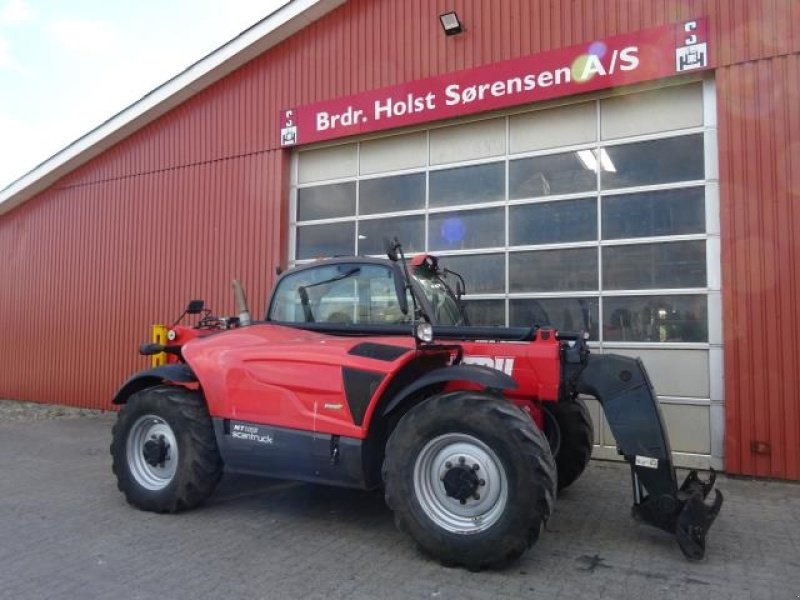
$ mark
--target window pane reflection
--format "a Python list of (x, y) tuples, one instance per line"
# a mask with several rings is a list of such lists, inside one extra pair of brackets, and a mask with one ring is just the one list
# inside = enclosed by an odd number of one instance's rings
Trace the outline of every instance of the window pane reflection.
[(601, 187), (605, 189), (666, 183), (689, 180), (704, 179), (704, 157), (703, 134), (691, 135), (612, 146), (605, 148), (611, 164), (601, 170)]
[(674, 342), (706, 342), (708, 338), (707, 313), (707, 297), (703, 295), (676, 295), (668, 296), (605, 297), (603, 301), (604, 340), (609, 341)]
[(396, 236), (402, 243), (404, 252), (408, 253), (415, 252), (420, 252), (424, 250), (424, 215), (415, 215), (413, 216), (364, 220), (359, 220), (358, 231), (358, 253), (362, 255), (385, 255), (386, 248), (385, 239), (393, 240)]
[(312, 225), (297, 227), (296, 232), (296, 255), (298, 259), (303, 259), (335, 256), (340, 255), (348, 256), (354, 254), (355, 222), (350, 222), (319, 225)]
[(364, 180), (360, 181), (359, 198), (359, 212), (361, 215), (419, 209), (425, 208), (425, 173), (416, 173), (406, 175)]
[(505, 326), (505, 300), (465, 300), (464, 302), (467, 315), (471, 325), (498, 326)]
[(503, 200), (505, 196), (505, 163), (499, 162), (430, 172), (430, 196), (429, 203), (431, 207), (441, 207)]
[(597, 240), (597, 199), (590, 199), (565, 200), (509, 207), (510, 245), (527, 245), (560, 243), (591, 240)]
[[(488, 254), (486, 255), (451, 256), (440, 257), (440, 265), (450, 269), (461, 275), (465, 281), (467, 294), (505, 293), (505, 259), (503, 254)], [(457, 278), (449, 274), (445, 279), (450, 287), (455, 291)]]
[(504, 209), (500, 208), (473, 210), (430, 214), (429, 219), (429, 250), (449, 250), (482, 248), (503, 246), (505, 242)]
[(303, 188), (298, 189), (297, 220), (301, 221), (353, 216), (355, 212), (356, 186), (355, 182), (341, 183)]
[(606, 197), (602, 198), (602, 239), (613, 239), (701, 233), (705, 232), (705, 194), (702, 186), (686, 189), (666, 190)]
[(592, 340), (597, 340), (599, 335), (598, 317), (599, 313), (599, 302), (597, 297), (582, 297), (576, 298), (518, 299), (510, 299), (510, 325), (527, 327), (532, 325), (549, 326), (560, 330), (569, 332), (588, 331)]
[(509, 163), (509, 197), (513, 199), (572, 193), (594, 190), (597, 188), (596, 172), (582, 162), (576, 152), (566, 153), (515, 160)]
[(603, 289), (643, 289), (666, 288), (706, 287), (706, 254), (704, 241), (689, 241), (687, 242), (672, 242), (623, 246), (611, 246), (603, 248)]
[(593, 248), (577, 248), (579, 249), (543, 250), (528, 252), (514, 252), (509, 255), (510, 292), (542, 292), (596, 290), (598, 286), (598, 277), (597, 250)]

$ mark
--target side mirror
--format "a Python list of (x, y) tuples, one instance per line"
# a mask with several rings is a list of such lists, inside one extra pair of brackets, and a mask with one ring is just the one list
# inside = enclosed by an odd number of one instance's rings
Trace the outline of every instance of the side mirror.
[(386, 254), (389, 259), (393, 262), (398, 262), (399, 258), (396, 241), (392, 241), (387, 238), (384, 238), (384, 245)]
[(196, 299), (190, 301), (185, 311), (186, 314), (198, 314), (202, 312), (204, 308), (204, 301), (201, 299)]

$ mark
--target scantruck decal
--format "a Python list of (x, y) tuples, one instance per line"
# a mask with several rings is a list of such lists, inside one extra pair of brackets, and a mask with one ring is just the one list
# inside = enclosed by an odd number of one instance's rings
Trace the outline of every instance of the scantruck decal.
[(707, 19), (700, 18), (555, 50), (345, 97), (281, 111), (281, 146), (287, 147), (449, 118), (667, 77), (683, 72), (703, 70), (712, 66), (709, 44)]
[(232, 438), (248, 441), (255, 442), (260, 444), (271, 445), (274, 443), (274, 439), (272, 435), (268, 434), (263, 434), (259, 427), (240, 423), (233, 423), (230, 434)]

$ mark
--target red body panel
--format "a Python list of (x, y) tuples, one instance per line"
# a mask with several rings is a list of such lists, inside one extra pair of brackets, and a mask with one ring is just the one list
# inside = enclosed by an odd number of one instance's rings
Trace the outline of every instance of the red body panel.
[[(384, 374), (394, 371), (413, 356), (413, 351), (392, 362), (351, 355), (347, 351), (367, 338), (336, 337), (283, 326), (264, 324), (229, 331), (188, 343), (183, 350), (184, 356), (201, 383), (212, 416), (290, 428), (364, 438), (366, 429), (353, 424), (343, 386), (342, 368), (347, 367)], [(414, 350), (414, 340), (410, 337), (368, 338), (370, 341), (408, 347), (409, 351)]]
[[(518, 387), (508, 395), (514, 398), (534, 399), (542, 401), (554, 401), (558, 399), (560, 371), (559, 343), (554, 334), (545, 339), (538, 335), (534, 342), (465, 342), (461, 344), (465, 354), (465, 363), (486, 364), (505, 372), (514, 378)], [(482, 363), (477, 360), (484, 357), (494, 359), (496, 364)]]
[[(294, 429), (347, 436), (362, 439), (366, 436), (377, 402), (396, 373), (425, 349), (417, 351), (412, 336), (370, 337), (351, 337), (327, 335), (279, 325), (261, 324), (193, 339), (183, 347), (183, 355), (199, 379), (212, 416)], [(552, 401), (557, 399), (560, 374), (558, 341), (552, 336), (527, 343), (500, 342), (463, 342), (465, 362), (501, 366), (517, 381), (518, 388), (508, 395), (518, 404), (529, 408), (535, 419), (538, 415), (535, 401)], [(342, 368), (349, 368), (381, 374), (385, 377), (372, 396), (362, 424), (355, 424), (349, 408), (343, 381)], [(366, 341), (407, 348), (408, 352), (392, 361), (388, 361), (348, 354), (353, 347)], [(466, 383), (458, 382), (452, 387), (467, 387)]]

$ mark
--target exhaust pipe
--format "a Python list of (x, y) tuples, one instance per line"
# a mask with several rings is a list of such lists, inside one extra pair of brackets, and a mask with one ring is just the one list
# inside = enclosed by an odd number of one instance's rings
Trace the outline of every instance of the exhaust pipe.
[(232, 285), (234, 293), (235, 306), (235, 310), (238, 314), (239, 321), (239, 325), (243, 327), (251, 325), (251, 316), (247, 306), (247, 303), (245, 293), (240, 281), (238, 279), (234, 279)]

